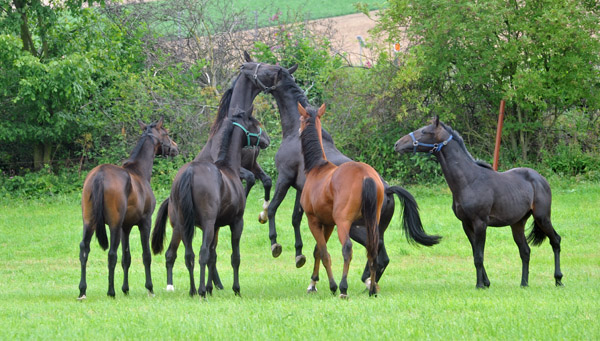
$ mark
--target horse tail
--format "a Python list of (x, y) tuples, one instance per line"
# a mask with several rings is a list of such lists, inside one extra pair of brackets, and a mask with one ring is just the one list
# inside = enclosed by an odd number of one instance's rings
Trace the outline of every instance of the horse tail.
[(370, 262), (374, 262), (377, 257), (379, 238), (379, 231), (377, 217), (377, 188), (375, 182), (372, 178), (366, 178), (363, 180), (361, 212), (367, 229), (367, 256)]
[(195, 207), (192, 194), (193, 186), (193, 178), (194, 172), (192, 166), (189, 166), (182, 174), (178, 182), (173, 188), (172, 197), (179, 208), (181, 216), (183, 219), (183, 235), (190, 243), (193, 239), (195, 232), (195, 215), (196, 217)]
[(530, 232), (527, 237), (527, 242), (534, 246), (538, 246), (541, 245), (546, 238), (547, 236), (539, 225), (536, 221), (535, 218), (533, 222), (531, 225), (532, 228)]
[(404, 207), (403, 214), (403, 229), (408, 242), (412, 244), (415, 242), (422, 245), (431, 246), (439, 243), (441, 237), (436, 235), (428, 235), (423, 229), (418, 206), (413, 196), (405, 189), (399, 186), (391, 186), (386, 189), (386, 195), (391, 194), (396, 194)]
[(99, 172), (93, 181), (91, 195), (90, 193), (90, 198), (92, 205), (92, 220), (90, 223), (91, 229), (96, 231), (96, 236), (100, 246), (105, 250), (109, 247), (104, 218), (104, 185), (103, 187), (104, 179), (103, 174)]
[(166, 223), (168, 215), (168, 208), (169, 198), (165, 199), (159, 209), (157, 215), (154, 228), (151, 235), (151, 244), (152, 250), (155, 255), (163, 252), (164, 246)]

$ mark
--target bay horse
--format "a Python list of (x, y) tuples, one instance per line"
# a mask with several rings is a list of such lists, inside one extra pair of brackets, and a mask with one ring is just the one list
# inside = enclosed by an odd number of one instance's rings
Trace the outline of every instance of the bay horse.
[(107, 295), (115, 298), (114, 281), (114, 272), (117, 261), (117, 252), (120, 242), (122, 242), (122, 265), (124, 272), (122, 291), (127, 295), (129, 291), (128, 272), (131, 261), (129, 242), (129, 235), (134, 224), (139, 227), (143, 252), (142, 256), (145, 269), (146, 281), (145, 286), (150, 294), (154, 294), (151, 276), (151, 256), (149, 246), (149, 238), (152, 216), (156, 202), (150, 183), (153, 161), (156, 155), (165, 155), (174, 156), (178, 154), (177, 144), (171, 140), (161, 118), (158, 122), (146, 125), (142, 121), (138, 121), (143, 132), (131, 154), (121, 167), (109, 164), (102, 164), (91, 170), (86, 177), (83, 187), (82, 197), (83, 236), (80, 246), (81, 277), (79, 287), (79, 299), (85, 299), (87, 286), (86, 277), (86, 266), (90, 250), (90, 241), (95, 231), (100, 246), (105, 250), (109, 247), (105, 224), (109, 224), (110, 234), (110, 249), (108, 253), (109, 283)]
[[(255, 63), (243, 63), (237, 76), (232, 83), (231, 87), (225, 92), (221, 98), (215, 121), (211, 129), (211, 136), (216, 133), (215, 128), (219, 127), (221, 122), (233, 112), (242, 110), (251, 106), (256, 96), (262, 92), (268, 92), (274, 89), (283, 67), (270, 65), (259, 65)], [(245, 195), (247, 196), (253, 184), (254, 174), (262, 181), (265, 193), (263, 209), (259, 215), (259, 220), (264, 221), (270, 197), (271, 179), (262, 169), (256, 160), (259, 150), (268, 145), (260, 143), (258, 147), (254, 146), (243, 148), (240, 171), (240, 178), (246, 181)], [(174, 291), (172, 271), (182, 237), (180, 230), (174, 230), (169, 246), (165, 254), (167, 274), (167, 291)], [(215, 138), (209, 138), (205, 145), (193, 161), (207, 160), (214, 163), (218, 158), (222, 140)], [(212, 279), (217, 289), (224, 289), (215, 266)], [(159, 211), (168, 208), (169, 197), (161, 205)], [(248, 52), (244, 52), (245, 60), (251, 60)]]
[[(162, 251), (165, 237), (166, 221), (168, 215), (174, 231), (174, 239), (181, 235), (185, 248), (185, 261), (190, 277), (190, 297), (197, 293), (205, 298), (207, 292), (212, 295), (212, 284), (216, 275), (216, 250), (220, 226), (230, 225), (232, 249), (231, 262), (234, 274), (233, 289), (235, 295), (240, 295), (239, 276), (240, 255), (239, 244), (243, 228), (243, 217), (246, 201), (246, 197), (240, 178), (241, 153), (244, 146), (257, 145), (264, 149), (271, 142), (259, 122), (250, 114), (239, 112), (234, 115), (215, 122), (211, 130), (213, 132), (209, 140), (221, 139), (219, 156), (215, 162), (207, 160), (195, 160), (184, 165), (178, 172), (173, 182), (169, 199), (161, 205), (156, 218), (155, 227), (152, 233), (152, 249), (155, 254)], [(203, 233), (202, 244), (199, 255), (200, 273), (200, 284), (196, 291), (193, 272), (195, 257), (192, 244), (196, 226), (200, 227)], [(208, 277), (204, 276), (208, 265)]]
[[(516, 168), (503, 172), (495, 172), (489, 164), (475, 160), (467, 150), (463, 140), (459, 134), (435, 117), (432, 123), (400, 138), (395, 144), (395, 150), (400, 153), (411, 152), (425, 152), (432, 153), (440, 163), (445, 178), (452, 193), (453, 201), (452, 208), (456, 217), (462, 222), (463, 228), (472, 247), (477, 280), (476, 288), (490, 287), (490, 283), (484, 265), (484, 251), (487, 227), (511, 226), (513, 238), (518, 247), (522, 264), (521, 286), (528, 286), (530, 252), (529, 241), (533, 245), (539, 245), (548, 237), (554, 253), (555, 268), (554, 275), (556, 286), (562, 286), (562, 274), (560, 268), (560, 244), (561, 238), (554, 229), (551, 220), (551, 189), (546, 179), (532, 168)], [(527, 219), (533, 215), (532, 229), (527, 238), (524, 232)]]
[(298, 102), (298, 110), (300, 114), (300, 135), (306, 178), (300, 200), (301, 205), (307, 217), (309, 228), (316, 241), (316, 246), (314, 254), (315, 261), (308, 292), (316, 291), (316, 284), (319, 279), (319, 260), (321, 260), (327, 272), (331, 292), (335, 294), (337, 287), (331, 268), (331, 259), (327, 249), (327, 242), (333, 231), (334, 226), (337, 226), (338, 235), (342, 248), (344, 263), (342, 278), (339, 285), (341, 298), (347, 298), (347, 276), (353, 252), (350, 237), (350, 229), (353, 222), (363, 218), (367, 232), (367, 256), (370, 273), (370, 281), (369, 296), (376, 294), (376, 260), (378, 251), (379, 235), (378, 227), (384, 198), (384, 185), (377, 172), (370, 165), (360, 162), (350, 161), (337, 166), (327, 160), (322, 143), (321, 118), (325, 112), (324, 104), (316, 111), (312, 108), (305, 108)]
[[(308, 102), (305, 92), (297, 85), (292, 75), (297, 68), (297, 64), (288, 69), (283, 68), (278, 71), (277, 82), (273, 87), (262, 86), (275, 98), (278, 107), (282, 129), (282, 140), (275, 157), (275, 162), (278, 174), (274, 193), (268, 207), (269, 237), (271, 242), (272, 257), (278, 257), (282, 251), (282, 247), (277, 241), (277, 234), (275, 220), (277, 209), (285, 198), (289, 189), (294, 188), (296, 192), (295, 202), (292, 217), (292, 224), (295, 235), (295, 262), (297, 269), (305, 265), (306, 257), (302, 254), (303, 245), (300, 229), (303, 212), (300, 202), (301, 195), (305, 180), (304, 167), (304, 161), (301, 152), (301, 145), (299, 137), (300, 116), (297, 104), (299, 102), (306, 107)], [(429, 246), (437, 244), (441, 238), (438, 236), (426, 234), (422, 226), (417, 204), (413, 196), (401, 186), (390, 186), (382, 179), (385, 189), (384, 199), (379, 227), (380, 240), (376, 281), (380, 280), (389, 261), (384, 241), (384, 233), (391, 221), (395, 208), (394, 193), (398, 198), (403, 208), (402, 228), (409, 243), (415, 242), (422, 245)], [(339, 165), (352, 160), (337, 149), (331, 136), (326, 130), (322, 128), (322, 142), (327, 159), (335, 165)], [(367, 241), (367, 232), (362, 221), (353, 223), (349, 237), (366, 247)], [(247, 60), (247, 66), (240, 71), (252, 80), (255, 67), (268, 68), (272, 66)], [(366, 263), (361, 280), (369, 287), (370, 269)]]

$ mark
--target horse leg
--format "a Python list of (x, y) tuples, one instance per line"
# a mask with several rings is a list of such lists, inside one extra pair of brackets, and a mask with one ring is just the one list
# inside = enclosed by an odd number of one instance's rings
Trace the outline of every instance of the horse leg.
[[(189, 295), (194, 296), (197, 292), (195, 287), (195, 283), (193, 274), (194, 270), (194, 259), (195, 257), (192, 244), (192, 240), (188, 241), (183, 239), (185, 250), (185, 263), (189, 273), (190, 280), (190, 284)], [(174, 229), (178, 229), (178, 227), (174, 227)]]
[(214, 229), (215, 223), (214, 219), (202, 224), (203, 228), (203, 238), (201, 247), (200, 252), (199, 260), (200, 270), (200, 281), (198, 289), (198, 293), (202, 298), (206, 298), (206, 269), (210, 255), (210, 247), (214, 240), (215, 233)]
[(340, 242), (342, 246), (342, 253), (344, 261), (343, 271), (342, 278), (339, 285), (340, 293), (340, 298), (347, 298), (347, 290), (348, 288), (347, 277), (352, 256), (353, 252), (352, 245), (349, 235), (349, 231), (351, 224), (350, 222), (346, 222), (342, 223), (338, 223), (337, 227), (338, 235)]
[(529, 264), (530, 258), (530, 248), (527, 242), (524, 231), (526, 223), (528, 216), (520, 221), (512, 225), (511, 224), (513, 238), (519, 249), (520, 257), (522, 261), (522, 270), (521, 287), (528, 287)]
[(294, 229), (295, 239), (295, 247), (296, 253), (295, 260), (297, 268), (301, 268), (306, 262), (306, 257), (302, 254), (303, 244), (300, 230), (302, 217), (304, 212), (300, 203), (301, 193), (303, 192), (296, 190), (296, 198), (292, 215), (292, 224)]
[[(462, 224), (466, 235), (472, 247), (474, 258), (475, 258), (476, 249), (475, 246), (475, 233), (473, 227), (469, 223), (463, 222)], [(489, 287), (490, 283), (485, 270), (482, 263), (482, 273), (483, 279), (482, 279), (484, 287)]]
[(232, 250), (231, 259), (231, 263), (233, 270), (233, 275), (234, 275), (232, 288), (236, 296), (240, 296), (239, 273), (240, 259), (240, 242), (241, 236), (243, 229), (243, 217), (241, 217), (230, 225), (231, 233), (231, 242)]
[(177, 251), (179, 246), (182, 239), (181, 230), (178, 228), (174, 227), (170, 243), (168, 248), (165, 254), (165, 261), (167, 276), (167, 284), (166, 291), (174, 291), (173, 278), (173, 269), (174, 263), (177, 257)]
[(153, 285), (151, 277), (151, 255), (149, 243), (149, 239), (151, 227), (151, 215), (146, 219), (144, 219), (142, 223), (138, 226), (140, 231), (140, 236), (142, 247), (142, 257), (145, 270), (145, 286), (150, 296), (154, 296), (153, 289)]
[[(81, 277), (80, 281), (79, 286), (80, 293), (78, 297), (79, 300), (86, 298), (86, 291), (87, 287), (86, 276), (86, 266), (89, 255), (90, 249), (90, 242), (94, 232), (89, 230), (89, 225), (84, 224), (83, 232), (83, 236), (82, 240), (79, 245), (80, 247), (80, 255), (79, 255), (81, 266)], [(101, 227), (104, 228), (104, 226)]]
[(218, 239), (219, 235), (217, 230), (215, 234), (213, 246), (212, 244), (211, 249), (211, 254), (208, 265), (209, 269), (209, 278), (207, 281), (207, 291), (208, 289), (208, 285), (212, 284), (219, 290), (223, 290), (223, 285), (221, 281), (216, 267), (217, 257), (216, 249), (218, 244)]
[(244, 180), (245, 182), (245, 196), (248, 197), (248, 195), (251, 189), (255, 184), (255, 177), (253, 173), (249, 170), (243, 167), (240, 167), (240, 179)]
[(332, 270), (331, 263), (331, 259), (330, 255), (327, 250), (327, 243), (333, 231), (334, 226), (323, 226), (324, 237), (325, 241), (319, 249), (322, 262), (326, 270), (328, 277), (331, 291), (334, 296), (337, 290), (338, 286), (335, 281)]
[(489, 280), (486, 284), (485, 277), (484, 260), (484, 252), (486, 237), (486, 224), (481, 221), (477, 221), (479, 222), (473, 223), (474, 237), (474, 245), (473, 249), (474, 259), (474, 263), (476, 268), (477, 276), (477, 281), (476, 288), (482, 288), (489, 287)]
[(269, 237), (271, 241), (271, 246), (272, 256), (276, 258), (281, 254), (282, 249), (281, 245), (277, 243), (277, 235), (275, 223), (275, 215), (278, 208), (281, 203), (285, 197), (290, 186), (290, 182), (284, 182), (283, 179), (284, 177), (281, 173), (277, 181), (274, 195), (268, 207), (269, 233)]
[(262, 224), (266, 223), (268, 219), (268, 209), (270, 202), (270, 193), (272, 185), (272, 180), (262, 169), (257, 163), (256, 165), (255, 176), (258, 176), (262, 183), (264, 188), (264, 194), (263, 211), (259, 215), (259, 222)]
[(555, 267), (554, 275), (556, 286), (563, 286), (562, 281), (563, 275), (560, 268), (560, 256), (561, 246), (560, 248), (561, 239), (560, 235), (556, 232), (550, 220), (550, 214), (539, 217), (534, 217), (536, 224), (538, 224), (542, 230), (548, 237), (553, 250)]
[(122, 290), (125, 295), (128, 295), (129, 292), (128, 275), (129, 268), (131, 264), (131, 255), (130, 251), (129, 238), (131, 230), (131, 227), (124, 227), (121, 234), (122, 254), (122, 262), (121, 262), (123, 270), (123, 281)]
[(316, 285), (319, 280), (319, 269), (321, 260), (320, 257), (320, 253), (318, 248), (316, 244), (313, 253), (314, 259), (314, 263), (313, 272), (311, 277), (311, 281), (307, 289), (307, 293), (311, 293), (317, 291)]
[(107, 295), (114, 298), (115, 297), (114, 282), (114, 274), (115, 268), (117, 261), (117, 252), (120, 242), (120, 236), (122, 232), (122, 228), (120, 224), (117, 227), (110, 226), (110, 246), (108, 254), (108, 266), (109, 274), (108, 278), (109, 284), (108, 288)]

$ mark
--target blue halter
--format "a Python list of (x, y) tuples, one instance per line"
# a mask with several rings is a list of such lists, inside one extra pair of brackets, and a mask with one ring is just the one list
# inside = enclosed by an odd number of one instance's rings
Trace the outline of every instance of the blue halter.
[(262, 132), (262, 128), (260, 126), (259, 128), (259, 132), (257, 133), (252, 133), (248, 131), (245, 127), (238, 123), (236, 122), (231, 123), (235, 126), (237, 126), (242, 129), (245, 133), (247, 138), (247, 145), (245, 146), (252, 147), (250, 139), (252, 137), (256, 137), (257, 139), (256, 146), (258, 146), (260, 142), (260, 136)]
[(412, 132), (408, 135), (412, 138), (413, 142), (413, 154), (416, 153), (416, 150), (418, 146), (431, 147), (432, 149), (428, 152), (431, 153), (438, 152), (453, 139), (453, 135), (450, 135), (448, 139), (442, 142), (431, 144), (419, 142), (414, 136), (413, 132)]

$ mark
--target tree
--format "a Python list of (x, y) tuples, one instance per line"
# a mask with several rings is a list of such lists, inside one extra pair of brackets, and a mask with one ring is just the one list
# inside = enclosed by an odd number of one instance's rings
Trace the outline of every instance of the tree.
[(518, 151), (524, 162), (532, 155), (538, 157), (543, 150), (552, 144), (556, 126), (562, 115), (574, 111), (592, 120), (600, 108), (600, 45), (599, 24), (600, 6), (594, 1), (560, 0), (503, 1), (499, 0), (483, 1), (461, 0), (449, 2), (442, 0), (388, 0), (389, 7), (383, 12), (378, 27), (379, 31), (387, 33), (390, 41), (408, 39), (411, 45), (405, 58), (417, 63), (407, 65), (419, 76), (415, 81), (425, 96), (417, 98), (432, 112), (443, 115), (476, 144), (490, 145), (500, 99), (507, 100), (507, 118), (505, 130), (510, 139), (513, 152)]

